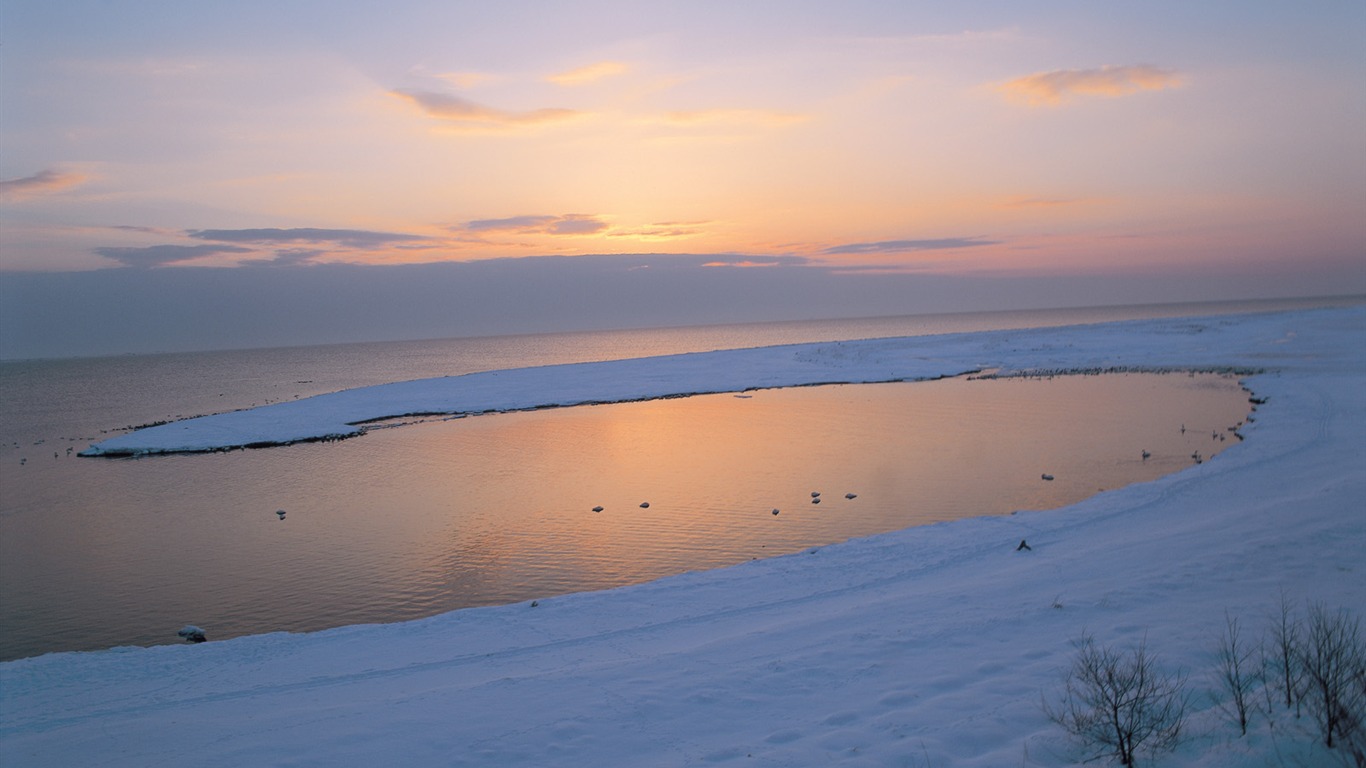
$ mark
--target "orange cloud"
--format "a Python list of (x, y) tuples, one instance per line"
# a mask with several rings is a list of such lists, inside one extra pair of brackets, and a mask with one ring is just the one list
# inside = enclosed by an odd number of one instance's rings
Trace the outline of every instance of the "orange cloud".
[(1056, 106), (1075, 96), (1119, 97), (1142, 91), (1181, 87), (1184, 79), (1176, 72), (1145, 65), (1130, 66), (1106, 66), (1096, 69), (1070, 69), (1037, 73), (1014, 79), (998, 87), (1010, 100), (1021, 101), (1031, 106)]
[(0, 200), (11, 201), (18, 201), (55, 193), (78, 186), (89, 180), (87, 176), (77, 173), (57, 171), (48, 169), (31, 176), (16, 179), (0, 180)]
[(555, 84), (568, 87), (584, 85), (608, 77), (623, 74), (629, 69), (626, 64), (616, 61), (602, 61), (569, 71), (548, 76), (546, 80)]

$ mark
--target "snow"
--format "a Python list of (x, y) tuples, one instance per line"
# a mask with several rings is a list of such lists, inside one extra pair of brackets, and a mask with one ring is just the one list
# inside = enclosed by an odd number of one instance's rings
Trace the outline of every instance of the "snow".
[[(1242, 321), (1223, 318), (1147, 320), (1073, 327), (792, 345), (494, 371), (357, 388), (251, 409), (177, 421), (128, 433), (97, 443), (81, 454), (87, 456), (206, 451), (359, 435), (365, 422), (416, 414), (468, 414), (816, 384), (926, 380), (997, 367), (1006, 371), (1048, 368), (1088, 369), (1121, 366), (1141, 368), (1261, 366), (1276, 358), (1282, 329), (1267, 317), (1246, 316)], [(1238, 347), (1247, 333), (1259, 333), (1256, 349)]]
[[(1164, 668), (1189, 672), (1193, 709), (1186, 741), (1162, 766), (1336, 765), (1302, 721), (1258, 714), (1244, 738), (1204, 692), (1213, 690), (1213, 650), (1227, 610), (1258, 634), (1283, 597), (1364, 611), (1366, 591), (1361, 552), (1366, 549), (1366, 306), (1343, 309), (789, 347), (505, 372), (343, 392), (297, 410), (276, 406), (121, 444), (127, 450), (199, 450), (220, 441), (323, 434), (365, 414), (393, 410), (478, 410), (835, 380), (921, 378), (973, 369), (1210, 368), (1258, 369), (1244, 381), (1263, 403), (1242, 431), (1247, 439), (1210, 461), (1153, 482), (1111, 491), (1061, 510), (972, 519), (896, 532), (713, 571), (691, 573), (625, 588), (452, 613), (400, 624), (346, 627), (310, 634), (268, 634), (200, 644), (50, 655), (0, 664), (0, 761), (7, 765), (147, 766), (191, 762), (201, 765), (759, 765), (1058, 766), (1082, 757), (1040, 710), (1040, 698), (1056, 691), (1081, 633), (1123, 648), (1145, 640)], [(261, 414), (273, 410), (282, 426), (270, 433)]]

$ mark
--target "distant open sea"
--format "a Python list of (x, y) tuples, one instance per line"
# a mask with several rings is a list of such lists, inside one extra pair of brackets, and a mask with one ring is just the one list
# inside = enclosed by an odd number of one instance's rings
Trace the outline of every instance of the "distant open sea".
[[(215, 639), (270, 630), (310, 630), (350, 623), (410, 618), (456, 608), (622, 584), (697, 567), (709, 567), (911, 524), (896, 518), (844, 525), (783, 512), (787, 533), (776, 537), (768, 506), (812, 505), (805, 484), (797, 497), (769, 501), (773, 486), (740, 496), (695, 498), (687, 516), (656, 496), (653, 524), (635, 502), (652, 491), (618, 479), (610, 488), (598, 482), (603, 469), (563, 468), (564, 458), (536, 466), (537, 454), (571, 450), (586, 430), (597, 436), (593, 445), (615, 445), (646, 411), (641, 406), (608, 423), (571, 415), (537, 422), (534, 414), (466, 420), (472, 426), (421, 425), (376, 433), (335, 446), (303, 445), (232, 454), (114, 460), (77, 458), (75, 454), (100, 439), (140, 425), (244, 408), (380, 383), (510, 368), (786, 344), (1082, 324), (1131, 319), (1273, 311), (1360, 303), (1361, 298), (1276, 300), (978, 313), (331, 345), (290, 348), (0, 362), (0, 660), (54, 651), (172, 642), (179, 625), (198, 622)], [(860, 477), (859, 502), (843, 499), (846, 488), (825, 486), (829, 505), (865, 503), (870, 511), (895, 509), (893, 470), (847, 468), (842, 478)], [(553, 485), (577, 515), (596, 502), (609, 510), (568, 527), (556, 501), (527, 494), (523, 517), (501, 521), (488, 510), (518, 506), (516, 493), (554, 477)], [(829, 404), (804, 396), (747, 403), (713, 401), (713, 419), (735, 420), (728, 407), (780, 422), (783, 409), (820, 410)], [(892, 394), (858, 395), (862, 415), (876, 422), (907, 409)], [(650, 524), (670, 528), (680, 542), (655, 557), (643, 546), (621, 553), (622, 542), (650, 541)], [(732, 545), (725, 516), (737, 506), (765, 513), (736, 526), (769, 526)], [(721, 469), (689, 467), (697, 450), (658, 462), (711, 476)], [(1088, 476), (1071, 492), (1061, 477), (1051, 490), (1090, 494), (1101, 481)], [(748, 475), (790, 485), (774, 468), (755, 463)], [(644, 455), (645, 447), (621, 441), (623, 456)], [(1062, 503), (1030, 496), (1008, 504)], [(609, 515), (628, 507), (634, 512), (629, 523)], [(1209, 426), (1216, 439), (1234, 415)], [(535, 465), (535, 478), (517, 474)]]

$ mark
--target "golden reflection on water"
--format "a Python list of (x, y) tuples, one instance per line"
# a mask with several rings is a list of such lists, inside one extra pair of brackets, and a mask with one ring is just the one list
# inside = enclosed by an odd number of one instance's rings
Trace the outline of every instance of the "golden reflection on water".
[(3, 656), (127, 643), (176, 642), (174, 631), (188, 622), (205, 626), (213, 640), (249, 633), (413, 618), (461, 607), (523, 600), (626, 584), (953, 518), (1052, 508), (1188, 466), (1238, 442), (1229, 428), (1241, 424), (1250, 406), (1235, 380), (1217, 375), (1123, 375), (813, 387), (471, 417), (374, 431), (359, 439), (254, 451), (130, 460), (46, 460), (7, 472), (5, 535), (0, 541), (5, 604), (0, 628)]
[(403, 502), (408, 524), (425, 531), (414, 554), (417, 569), (450, 589), (477, 578), (483, 587), (512, 590), (489, 601), (624, 584), (941, 520), (1064, 506), (1104, 490), (1155, 478), (1213, 456), (1237, 439), (1230, 430), (1242, 423), (1249, 405), (1235, 380), (1213, 376), (1114, 375), (815, 387), (483, 416), (413, 428), (385, 436), (410, 445), (441, 471), (411, 486), (417, 495)]

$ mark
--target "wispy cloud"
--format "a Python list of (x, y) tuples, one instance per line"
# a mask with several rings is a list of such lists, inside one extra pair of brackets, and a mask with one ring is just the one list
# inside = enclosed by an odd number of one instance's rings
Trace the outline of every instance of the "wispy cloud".
[(253, 253), (252, 249), (229, 245), (204, 244), (202, 245), (159, 245), (144, 247), (101, 247), (93, 249), (96, 254), (113, 260), (130, 267), (143, 268), (150, 268), (182, 264), (206, 257), (227, 253), (232, 254)]
[(555, 235), (581, 235), (594, 234), (606, 229), (608, 225), (604, 222), (595, 218), (587, 216), (571, 216), (562, 217), (550, 225), (548, 232)]
[(959, 249), (999, 244), (998, 242), (974, 237), (969, 238), (951, 238), (885, 241), (843, 244), (824, 249), (821, 253), (827, 255), (898, 253), (918, 251)]
[(414, 89), (394, 89), (391, 94), (417, 107), (430, 116), (452, 124), (469, 128), (506, 128), (544, 124), (572, 119), (580, 114), (577, 110), (562, 108), (544, 108), (526, 111), (516, 111), (502, 110), (482, 105), (452, 94)]
[(510, 232), (520, 234), (579, 235), (597, 234), (607, 229), (609, 225), (596, 216), (583, 214), (555, 215), (525, 215), (496, 219), (473, 220), (464, 225), (465, 230), (475, 232)]
[(1042, 72), (1020, 77), (998, 86), (1008, 98), (1035, 106), (1056, 106), (1075, 96), (1117, 97), (1143, 91), (1181, 87), (1185, 79), (1177, 72), (1146, 65), (1127, 66), (1106, 66), (1095, 69), (1071, 69)]
[(145, 234), (172, 235), (179, 235), (181, 230), (176, 230), (164, 228), (133, 225), (112, 225), (107, 228), (122, 232), (132, 232)]
[(696, 222), (661, 222), (631, 229), (618, 229), (609, 234), (610, 237), (632, 239), (644, 241), (663, 241), (681, 239), (697, 236), (704, 233), (704, 226), (710, 222), (700, 221)]
[(560, 217), (541, 215), (523, 215), (503, 218), (475, 220), (466, 223), (464, 228), (471, 231), (512, 231), (516, 232), (529, 231), (538, 231)]
[(351, 248), (371, 248), (403, 243), (421, 242), (430, 239), (419, 235), (363, 230), (308, 228), (257, 228), (247, 229), (190, 230), (185, 234), (194, 239), (221, 242), (234, 242), (267, 245), (277, 243), (304, 243), (333, 244)]
[(84, 184), (90, 178), (82, 174), (48, 169), (31, 176), (0, 181), (0, 200), (9, 201), (19, 201), (63, 191)]
[(617, 61), (602, 61), (565, 72), (547, 76), (546, 80), (555, 84), (568, 87), (584, 85), (606, 78), (623, 74), (628, 71), (628, 67), (625, 63)]

